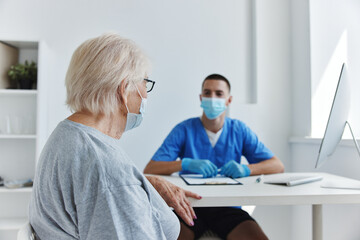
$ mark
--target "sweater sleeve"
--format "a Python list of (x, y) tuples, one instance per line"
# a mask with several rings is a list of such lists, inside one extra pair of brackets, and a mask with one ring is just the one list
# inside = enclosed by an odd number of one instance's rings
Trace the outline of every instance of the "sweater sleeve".
[(78, 205), (78, 218), (80, 239), (155, 239), (176, 239), (178, 236), (165, 236), (164, 230), (160, 218), (160, 214), (156, 209), (152, 207), (147, 194), (140, 184), (127, 186), (112, 187), (105, 189), (93, 199), (89, 199), (85, 202)]

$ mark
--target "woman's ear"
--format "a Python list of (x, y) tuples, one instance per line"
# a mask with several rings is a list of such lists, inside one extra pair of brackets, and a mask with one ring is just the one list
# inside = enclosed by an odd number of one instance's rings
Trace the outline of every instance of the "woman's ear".
[(121, 80), (120, 86), (118, 88), (117, 92), (119, 101), (125, 105), (127, 104), (126, 91), (127, 85), (128, 87), (128, 82), (124, 80), (122, 82)]

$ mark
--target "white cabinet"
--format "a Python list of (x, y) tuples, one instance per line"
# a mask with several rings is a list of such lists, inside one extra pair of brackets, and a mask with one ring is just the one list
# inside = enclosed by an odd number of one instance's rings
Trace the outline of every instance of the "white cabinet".
[(0, 89), (0, 161), (0, 176), (7, 180), (12, 180), (29, 178), (33, 178), (34, 174), (36, 153), (36, 121), (37, 99), (37, 90), (4, 90)]
[[(0, 89), (0, 176), (6, 180), (12, 180), (34, 178), (36, 163), (38, 155), (38, 144), (39, 134), (38, 127), (39, 123), (38, 118), (40, 111), (38, 106), (39, 100), (39, 89), (27, 90), (20, 90), (4, 89), (4, 87)], [(0, 239), (16, 239), (16, 233), (20, 226), (26, 221), (28, 213), (28, 206), (32, 189), (31, 188), (9, 189), (0, 186)], [(19, 62), (22, 63), (26, 60), (30, 61), (34, 61), (38, 63), (38, 89), (39, 87), (39, 82), (41, 78), (39, 60), (39, 42), (29, 41), (2, 41), (0, 42), (14, 46), (19, 49)]]

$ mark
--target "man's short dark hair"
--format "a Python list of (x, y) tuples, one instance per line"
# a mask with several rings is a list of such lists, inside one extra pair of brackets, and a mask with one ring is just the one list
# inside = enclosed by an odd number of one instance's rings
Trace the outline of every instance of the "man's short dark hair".
[(202, 85), (202, 89), (203, 89), (205, 81), (208, 80), (220, 80), (226, 82), (227, 85), (229, 89), (229, 93), (231, 89), (230, 83), (227, 78), (226, 78), (223, 76), (219, 74), (210, 74), (212, 75), (208, 75), (203, 81)]

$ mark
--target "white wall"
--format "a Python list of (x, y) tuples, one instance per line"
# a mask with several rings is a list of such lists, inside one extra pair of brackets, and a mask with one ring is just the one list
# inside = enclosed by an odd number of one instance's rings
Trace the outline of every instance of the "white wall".
[[(43, 84), (47, 100), (41, 103), (46, 110), (46, 135), (50, 134), (58, 122), (65, 118), (69, 113), (64, 104), (65, 100), (64, 78), (71, 55), (77, 46), (86, 39), (110, 30), (114, 30), (138, 43), (150, 57), (153, 63), (153, 71), (150, 77), (157, 81), (154, 91), (149, 94), (148, 112), (141, 127), (125, 134), (122, 143), (139, 168), (143, 167), (174, 125), (185, 118), (200, 115), (199, 98), (201, 80), (208, 74), (214, 72), (222, 73), (232, 80), (234, 100), (230, 110), (230, 116), (245, 121), (285, 164), (287, 170), (291, 169), (290, 152), (288, 140), (293, 131), (292, 124), (301, 125), (293, 116), (292, 102), (301, 102), (300, 96), (292, 97), (293, 83), (292, 64), (292, 50), (307, 44), (302, 41), (292, 41), (291, 35), (298, 32), (292, 27), (291, 4), (297, 4), (288, 0), (244, 1), (189, 0), (175, 1), (132, 1), (128, 0), (84, 1), (6, 0), (0, 0), (0, 38), (20, 40), (25, 39), (45, 41), (46, 45), (44, 56), (47, 68), (42, 70), (42, 74), (47, 77)], [(255, 209), (254, 215), (271, 239), (291, 239), (291, 206), (262, 206)], [(299, 60), (306, 67), (306, 54)], [(303, 85), (304, 79), (295, 78), (298, 85)], [(305, 130), (297, 131), (300, 135), (307, 131), (307, 127), (301, 127)], [(307, 19), (300, 13), (295, 19)], [(300, 20), (296, 26), (305, 27)], [(250, 69), (257, 69), (254, 74)], [(295, 69), (301, 73), (300, 68)]]
[(360, 33), (359, 23), (360, 21), (360, 2), (356, 0), (347, 0), (343, 1), (337, 0), (316, 0), (310, 2), (311, 57), (312, 101), (312, 136), (321, 138), (326, 126), (326, 121), (329, 114), (341, 67), (342, 62), (346, 61), (348, 67), (350, 84), (354, 92), (348, 93), (352, 95), (352, 109), (350, 113), (349, 119), (353, 126), (355, 132), (360, 136), (360, 126), (356, 123), (360, 122), (360, 112), (358, 106), (360, 99), (359, 91), (360, 87), (360, 70), (358, 66), (360, 65), (360, 55), (359, 51)]
[[(320, 169), (314, 169), (321, 139), (305, 139), (305, 136), (322, 137), (325, 128), (336, 86), (340, 65), (340, 61), (347, 58), (352, 87), (352, 109), (349, 118), (358, 137), (360, 128), (359, 123), (360, 112), (358, 109), (360, 84), (358, 80), (360, 76), (358, 67), (360, 58), (359, 45), (360, 29), (357, 25), (360, 21), (360, 1), (350, 0), (322, 0), (300, 1), (293, 0), (293, 16), (298, 13), (299, 8), (304, 13), (302, 17), (306, 16), (300, 24), (303, 28), (303, 32), (296, 44), (297, 35), (301, 34), (298, 30), (293, 36), (293, 64), (294, 84), (294, 106), (293, 135), (302, 138), (292, 138), (291, 143), (291, 165), (293, 171), (319, 171), (331, 173), (360, 180), (359, 174), (360, 162), (352, 140), (343, 140), (334, 153)], [(360, 205), (325, 205), (323, 211), (323, 239), (360, 239), (358, 228), (360, 221)], [(298, 206), (293, 208), (292, 217), (293, 230), (291, 239), (311, 239), (311, 206)], [(342, 39), (345, 29), (348, 35)], [(345, 51), (338, 50), (345, 46)], [(329, 70), (334, 72), (329, 74)], [(299, 49), (295, 50), (297, 45)]]
[(310, 39), (309, 0), (292, 0), (291, 9), (292, 33), (292, 56), (291, 60), (292, 64), (292, 99), (293, 103), (292, 118), (292, 136), (309, 136), (311, 132), (311, 84)]
[[(292, 82), (291, 79), (291, 36), (290, 1), (274, 0), (269, 1), (255, 1), (256, 17), (255, 15), (256, 37), (257, 104), (233, 104), (230, 112), (230, 116), (243, 120), (255, 131), (262, 140), (285, 164), (286, 170), (290, 170), (290, 154), (288, 140), (291, 133), (292, 106), (291, 91)], [(287, 206), (257, 206), (253, 215), (268, 235), (270, 239), (290, 239), (291, 233), (291, 207)]]
[[(153, 70), (149, 77), (157, 81), (154, 91), (150, 94), (147, 114), (141, 127), (124, 135), (124, 146), (140, 168), (144, 166), (166, 135), (177, 122), (192, 116), (200, 115), (199, 101), (200, 83), (205, 76), (214, 72), (222, 73), (232, 80), (236, 102), (243, 103), (256, 101), (251, 69), (252, 69), (251, 18), (251, 1), (230, 1), (222, 2), (213, 0), (209, 1), (174, 1), (170, 2), (161, 0), (151, 1), (117, 1), (113, 0), (101, 1), (24, 1), (0, 1), (0, 38), (13, 39), (31, 39), (44, 41), (47, 47), (45, 55), (47, 68), (39, 71), (46, 71), (46, 93), (49, 100), (40, 107), (45, 107), (47, 113), (48, 135), (54, 129), (58, 122), (70, 114), (64, 104), (65, 100), (64, 78), (71, 55), (77, 46), (85, 40), (107, 31), (115, 31), (124, 36), (132, 39), (142, 47), (152, 60)], [(137, 151), (140, 146), (143, 151)]]

